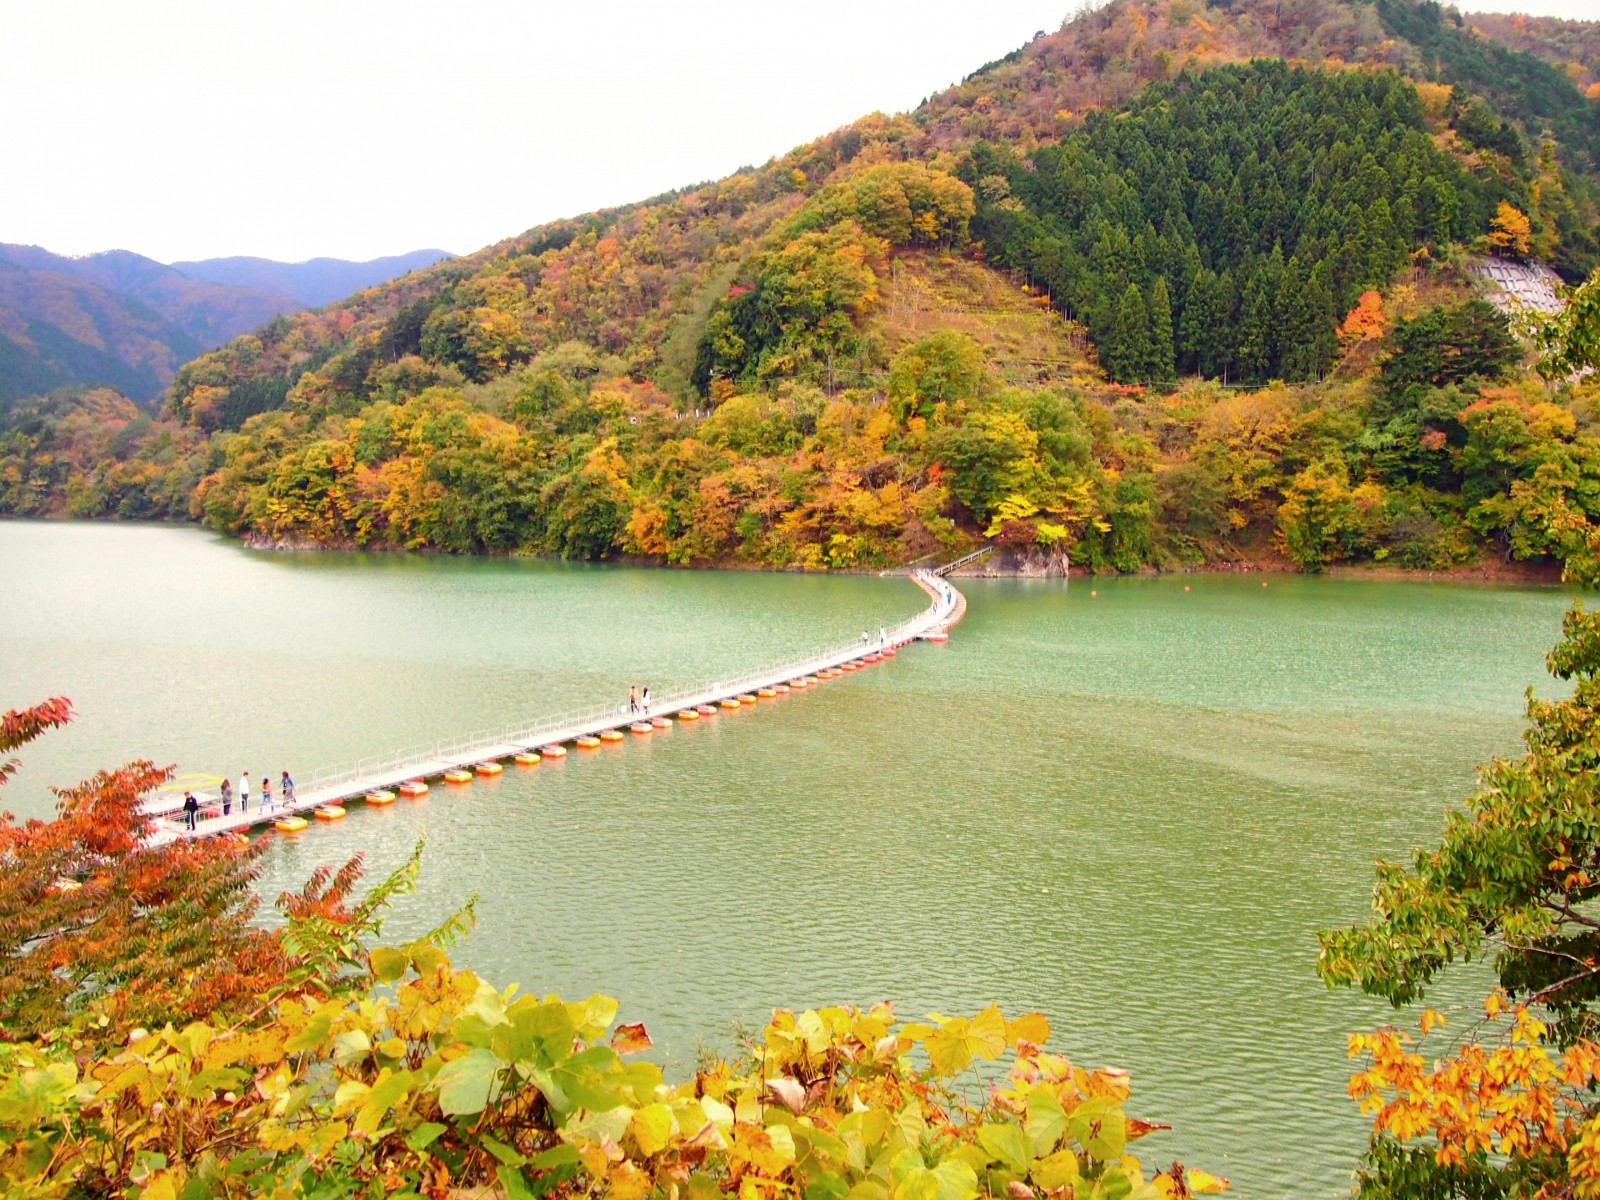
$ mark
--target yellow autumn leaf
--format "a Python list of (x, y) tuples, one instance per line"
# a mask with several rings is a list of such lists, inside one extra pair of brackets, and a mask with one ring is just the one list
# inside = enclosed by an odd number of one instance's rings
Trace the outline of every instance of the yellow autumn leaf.
[(585, 1141), (578, 1144), (579, 1158), (586, 1171), (596, 1180), (604, 1180), (609, 1162), (603, 1147), (598, 1142)]
[(174, 1180), (170, 1171), (162, 1170), (151, 1177), (140, 1193), (141, 1200), (176, 1200), (176, 1190)]
[(1231, 1186), (1228, 1180), (1197, 1168), (1190, 1168), (1186, 1173), (1187, 1182), (1191, 1191), (1195, 1194), (1215, 1194), (1227, 1191)]
[(648, 1173), (640, 1170), (631, 1162), (625, 1161), (612, 1169), (607, 1179), (606, 1195), (612, 1200), (640, 1200), (648, 1193), (652, 1180)]
[(674, 1121), (670, 1108), (664, 1103), (657, 1102), (642, 1107), (633, 1114), (629, 1128), (641, 1152), (647, 1156), (659, 1153), (668, 1143), (671, 1137)]
[(1035, 1184), (1047, 1191), (1053, 1191), (1073, 1183), (1080, 1177), (1079, 1164), (1072, 1150), (1063, 1149), (1033, 1162), (1029, 1174)]
[(1042, 1013), (1030, 1012), (1005, 1023), (1005, 1037), (1008, 1044), (1014, 1047), (1022, 1040), (1041, 1046), (1049, 1039), (1050, 1027), (1048, 1020)]
[(1445, 1027), (1447, 1023), (1444, 1017), (1434, 1009), (1426, 1008), (1421, 1012), (1420, 1023), (1421, 1032), (1426, 1035), (1435, 1027)]

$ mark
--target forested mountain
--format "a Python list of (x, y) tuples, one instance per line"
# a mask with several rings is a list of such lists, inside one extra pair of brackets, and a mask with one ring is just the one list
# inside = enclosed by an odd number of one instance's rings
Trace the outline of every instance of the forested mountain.
[(160, 395), (179, 364), (201, 351), (207, 344), (167, 319), (146, 302), (112, 290), (68, 272), (22, 267), (4, 255), (13, 248), (0, 248), (0, 408), (14, 400), (65, 385), (94, 381), (112, 386), (139, 400), (148, 401)]
[(1561, 71), (1592, 101), (1600, 94), (1600, 30), (1600, 22), (1528, 16), (1518, 13), (1472, 13), (1464, 19), (1475, 35), (1486, 37), (1511, 49), (1525, 52), (1541, 59)]
[(239, 256), (173, 263), (172, 268), (192, 279), (291, 297), (300, 307), (318, 308), (358, 291), (431, 265), (452, 256), (444, 250), (427, 249), (360, 262), (322, 257), (292, 264), (255, 257)]
[(984, 68), (907, 115), (873, 116), (719, 182), (557, 223), (361, 292), (320, 312), (282, 316), (179, 370), (162, 421), (93, 447), (82, 423), (67, 431), (67, 396), (18, 417), (0, 461), (0, 506), (15, 511), (189, 516), (263, 540), (831, 567), (880, 565), (993, 537), (1104, 569), (1282, 557), (1308, 569), (1350, 557), (1443, 568), (1495, 554), (1542, 560), (1565, 553), (1554, 503), (1600, 510), (1586, 384), (1556, 405), (1539, 385), (1503, 382), (1519, 352), (1494, 310), (1472, 298), (1471, 255), (1536, 256), (1577, 280), (1597, 262), (1592, 102), (1542, 59), (1495, 44), (1434, 6), (1402, 0), (1118, 0)]
[(33, 246), (0, 243), (0, 404), (68, 385), (113, 386), (136, 400), (151, 401), (162, 395), (178, 365), (282, 314), (317, 306), (448, 257), (443, 251), (423, 251), (360, 263), (326, 259), (291, 265), (260, 259), (219, 259), (169, 266), (123, 249), (70, 258)]
[(297, 306), (292, 299), (272, 293), (233, 286), (222, 286), (188, 277), (172, 267), (122, 249), (75, 257), (58, 255), (36, 246), (0, 244), (0, 259), (29, 272), (69, 277), (92, 285), (113, 296), (144, 305), (202, 349), (218, 345)]

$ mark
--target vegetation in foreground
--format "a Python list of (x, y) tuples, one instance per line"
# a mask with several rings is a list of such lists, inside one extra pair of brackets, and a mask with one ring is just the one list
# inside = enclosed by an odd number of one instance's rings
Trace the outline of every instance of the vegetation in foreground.
[[(499, 988), (450, 964), (444, 949), (471, 924), (471, 905), (434, 932), (404, 947), (375, 946), (386, 902), (412, 888), (421, 853), (357, 904), (350, 899), (360, 875), (359, 857), (278, 900), (284, 923), (271, 932), (250, 921), (261, 841), (246, 849), (213, 839), (149, 850), (136, 798), (169, 774), (139, 762), (63, 793), (56, 821), (0, 824), (0, 949), (7, 962), (0, 1009), (0, 1194), (22, 1198), (121, 1195), (146, 1200), (210, 1197), (701, 1197), (938, 1200), (1049, 1195), (1147, 1200), (1223, 1190), (1226, 1181), (1176, 1165), (1149, 1175), (1127, 1145), (1160, 1128), (1125, 1115), (1126, 1072), (1080, 1068), (1045, 1048), (1051, 1029), (1040, 1013), (899, 1022), (889, 1005), (777, 1013), (736, 1061), (711, 1061), (677, 1084), (635, 1056), (652, 1045), (643, 1025), (615, 1024), (616, 1003), (600, 995), (576, 1003)], [(69, 719), (65, 700), (0, 717), (0, 754)], [(993, 1088), (976, 1082), (973, 1068), (1005, 1059), (1009, 1071)]]

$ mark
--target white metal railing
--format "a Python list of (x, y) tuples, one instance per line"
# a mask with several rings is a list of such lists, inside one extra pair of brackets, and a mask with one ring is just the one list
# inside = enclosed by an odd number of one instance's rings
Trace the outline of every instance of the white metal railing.
[[(931, 595), (933, 601), (926, 610), (888, 629), (877, 639), (847, 642), (730, 680), (709, 680), (651, 699), (648, 714), (630, 712), (627, 703), (594, 706), (527, 723), (510, 725), (383, 756), (369, 756), (355, 762), (314, 772), (303, 786), (298, 786), (294, 805), (276, 804), (274, 811), (295, 811), (322, 803), (316, 796), (377, 781), (402, 779), (412, 774), (435, 774), (441, 767), (481, 761), (492, 751), (531, 749), (613, 724), (625, 724), (644, 715), (663, 715), (734, 693), (752, 691), (846, 661), (884, 645), (901, 644), (934, 629), (949, 619), (958, 604), (958, 592), (934, 570), (921, 569), (911, 572), (911, 579)], [(151, 816), (165, 816), (181, 809), (182, 797), (159, 800), (147, 798), (144, 811)], [(218, 821), (207, 821), (207, 831), (219, 829)], [(214, 804), (217, 798), (207, 795), (206, 804)]]
[(958, 568), (987, 555), (993, 552), (996, 547), (991, 542), (953, 561), (933, 569), (933, 573), (941, 577)]

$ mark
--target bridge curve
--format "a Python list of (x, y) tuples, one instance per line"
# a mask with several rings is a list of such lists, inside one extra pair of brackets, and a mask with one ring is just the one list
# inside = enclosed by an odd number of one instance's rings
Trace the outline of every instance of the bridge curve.
[[(222, 804), (218, 793), (195, 793), (204, 814), (193, 831), (187, 829), (182, 814), (183, 795), (176, 791), (151, 794), (142, 801), (143, 812), (154, 820), (150, 844), (241, 833), (294, 816), (305, 817), (318, 810), (341, 807), (343, 802), (465, 770), (628, 726), (639, 719), (624, 704), (600, 707), (477, 735), (409, 752), (315, 773), (291, 804), (277, 803), (272, 809), (211, 815)], [(794, 680), (860, 663), (865, 655), (886, 649), (893, 650), (919, 639), (942, 641), (965, 610), (965, 597), (941, 575), (944, 568), (913, 570), (908, 577), (931, 598), (927, 609), (887, 630), (882, 638), (837, 645), (806, 657), (729, 680), (713, 681), (651, 699), (652, 715), (671, 716), (787, 685)]]

